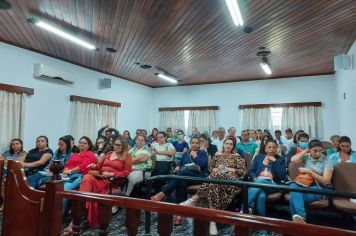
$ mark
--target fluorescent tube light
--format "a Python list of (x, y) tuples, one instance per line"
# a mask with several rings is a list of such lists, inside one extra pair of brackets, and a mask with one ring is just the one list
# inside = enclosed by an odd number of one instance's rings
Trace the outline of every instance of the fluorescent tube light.
[(227, 6), (229, 10), (231, 16), (235, 25), (237, 26), (241, 25), (242, 27), (243, 23), (243, 20), (240, 11), (237, 1), (238, 0), (225, 0)]
[(162, 79), (166, 80), (172, 83), (175, 83), (175, 85), (178, 81), (175, 79), (171, 77), (164, 74), (158, 73), (157, 76)]
[(32, 18), (28, 20), (30, 21), (29, 22), (34, 24), (39, 27), (44, 29), (57, 35), (71, 41), (84, 47), (91, 50), (95, 50), (96, 48), (95, 46), (85, 41), (74, 36), (59, 29), (40, 20), (37, 20)]
[(271, 75), (272, 73), (272, 72), (268, 64), (263, 62), (260, 64), (262, 68), (267, 75)]

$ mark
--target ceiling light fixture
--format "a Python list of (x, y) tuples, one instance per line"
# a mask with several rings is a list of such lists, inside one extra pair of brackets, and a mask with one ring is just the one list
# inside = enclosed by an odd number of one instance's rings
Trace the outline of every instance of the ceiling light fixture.
[(271, 75), (272, 73), (270, 66), (268, 62), (269, 61), (262, 61), (264, 62), (260, 62), (262, 63), (260, 64), (262, 68), (267, 75)]
[(265, 50), (265, 47), (261, 47), (258, 49), (263, 50), (257, 53), (257, 56), (261, 57), (262, 61), (260, 64), (262, 68), (267, 75), (271, 75), (272, 73), (271, 66), (268, 60), (267, 55), (268, 57), (271, 53), (271, 51), (269, 51)]
[(243, 21), (240, 10), (238, 5), (237, 0), (225, 0), (227, 6), (229, 10), (231, 16), (235, 25), (237, 26), (241, 25), (241, 26), (243, 25)]
[(74, 36), (55, 27), (40, 20), (36, 19), (32, 17), (28, 19), (28, 22), (33, 24), (39, 27), (57, 35), (73, 42), (90, 50), (95, 50), (96, 48), (95, 46), (85, 41)]
[(161, 72), (155, 74), (160, 78), (168, 81), (172, 83), (177, 84), (178, 82), (174, 77), (164, 74)]

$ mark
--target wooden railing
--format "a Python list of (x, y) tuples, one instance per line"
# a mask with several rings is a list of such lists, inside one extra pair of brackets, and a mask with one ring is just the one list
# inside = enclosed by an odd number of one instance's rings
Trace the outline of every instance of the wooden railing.
[(65, 198), (72, 200), (72, 213), (75, 235), (80, 235), (80, 226), (82, 221), (85, 216), (85, 202), (89, 201), (98, 203), (99, 209), (99, 227), (98, 234), (103, 236), (108, 234), (107, 230), (111, 219), (111, 206), (115, 205), (126, 209), (126, 224), (128, 235), (136, 235), (138, 231), (138, 227), (140, 223), (140, 211), (158, 212), (157, 228), (159, 235), (167, 236), (172, 234), (173, 226), (173, 215), (178, 215), (193, 218), (194, 222), (193, 235), (208, 235), (209, 222), (212, 221), (223, 224), (227, 224), (235, 226), (235, 235), (242, 236), (248, 236), (250, 229), (264, 229), (288, 235), (356, 235), (355, 232), (333, 228), (311, 225), (301, 225), (288, 221), (231, 212), (202, 208), (178, 206), (175, 204), (123, 197), (74, 191), (63, 191), (63, 181), (50, 181), (46, 187), (46, 192), (37, 191), (30, 188), (24, 178), (24, 174), (18, 163), (9, 160), (8, 167), (9, 168), (6, 185), (5, 204), (3, 219), (2, 236), (24, 235), (29, 236), (35, 235), (42, 236), (57, 236), (61, 234), (61, 225), (62, 199)]

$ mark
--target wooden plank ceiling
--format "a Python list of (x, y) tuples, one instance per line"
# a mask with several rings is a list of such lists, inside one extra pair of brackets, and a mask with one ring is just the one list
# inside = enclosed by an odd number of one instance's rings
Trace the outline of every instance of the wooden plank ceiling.
[[(8, 0), (13, 6), (8, 10), (0, 10), (0, 40), (4, 42), (36, 51), (80, 65), (153, 87), (169, 86), (170, 84), (157, 78), (154, 74), (159, 67), (181, 79), (181, 85), (238, 81), (333, 73), (333, 56), (347, 51), (355, 40), (356, 22), (356, 0), (239, 0), (245, 26), (253, 27), (251, 33), (244, 33), (243, 28), (234, 26), (224, 0), (219, 0)], [(92, 51), (82, 48), (42, 30), (26, 21), (29, 16), (35, 16), (72, 31), (77, 32), (79, 36), (94, 43), (98, 50)], [(269, 77), (264, 74), (259, 65), (260, 59), (256, 55), (261, 45), (272, 52), (269, 60), (272, 66), (273, 74)], [(151, 69), (141, 69), (136, 63), (152, 65)], [(118, 51), (111, 54), (105, 48), (113, 48)]]

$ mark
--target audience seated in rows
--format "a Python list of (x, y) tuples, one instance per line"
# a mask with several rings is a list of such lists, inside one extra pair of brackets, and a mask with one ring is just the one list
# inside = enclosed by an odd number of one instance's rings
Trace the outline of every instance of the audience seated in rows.
[[(195, 126), (186, 139), (182, 130), (167, 128), (167, 133), (153, 129), (151, 135), (147, 138), (147, 131), (143, 129), (138, 129), (133, 141), (128, 131), (124, 131), (120, 139), (112, 139), (120, 134), (108, 125), (103, 128), (96, 141), (94, 149), (90, 139), (83, 136), (79, 141), (79, 147), (74, 145), (74, 138), (70, 135), (62, 136), (58, 142), (58, 148), (53, 155), (48, 146), (48, 139), (44, 136), (39, 136), (36, 140), (36, 148), (26, 153), (23, 149), (23, 144), (21, 140), (15, 139), (11, 141), (9, 150), (4, 153), (0, 158), (6, 160), (17, 159), (24, 168), (29, 184), (36, 188), (46, 183), (50, 178), (48, 168), (51, 161), (60, 160), (66, 165), (63, 174), (65, 181), (64, 188), (105, 194), (109, 192), (109, 178), (113, 176), (127, 178), (126, 188), (121, 188), (122, 193), (129, 197), (135, 185), (151, 175), (151, 171), (143, 171), (152, 168), (153, 160), (157, 161), (152, 175), (172, 174), (172, 168), (176, 162), (175, 174), (182, 176), (193, 176), (232, 180), (242, 179), (247, 171), (244, 158), (245, 153), (255, 153), (251, 168), (248, 173), (251, 180), (257, 183), (282, 184), (286, 178), (286, 171), (289, 161), (295, 164), (303, 164), (300, 173), (310, 177), (308, 188), (328, 188), (333, 171), (333, 165), (342, 162), (356, 162), (356, 153), (351, 148), (351, 141), (347, 136), (339, 139), (336, 135), (331, 138), (334, 148), (327, 151), (330, 157), (322, 155), (323, 147), (319, 140), (309, 141), (309, 136), (301, 130), (296, 132), (293, 139), (293, 133), (291, 129), (285, 129), (286, 136), (281, 138), (281, 132), (275, 132), (275, 138), (270, 134), (269, 130), (245, 130), (241, 132), (241, 141), (236, 145), (236, 129), (232, 126), (226, 135), (223, 126), (213, 133), (214, 143), (205, 133), (201, 134)], [(163, 187), (164, 183), (154, 186), (156, 193), (151, 200), (162, 201), (175, 191), (174, 201), (183, 205), (199, 205), (222, 210), (226, 209), (240, 190), (238, 187), (213, 184), (202, 184), (196, 194), (191, 198), (187, 200), (187, 187), (190, 182), (173, 180)], [(319, 195), (290, 192), (290, 210), (293, 220), (299, 222), (306, 222), (306, 217), (305, 205), (325, 198)], [(255, 211), (257, 215), (266, 215), (266, 197), (273, 192), (251, 187), (248, 194), (248, 207)], [(97, 224), (97, 205), (87, 203), (89, 225), (94, 228)], [(292, 187), (304, 186), (296, 178), (289, 183)], [(211, 221), (210, 231), (214, 236), (217, 232), (216, 225)], [(175, 223), (181, 223), (182, 217), (176, 216)], [(284, 149), (288, 148), (289, 154), (285, 155)], [(64, 210), (68, 204), (64, 200)]]

